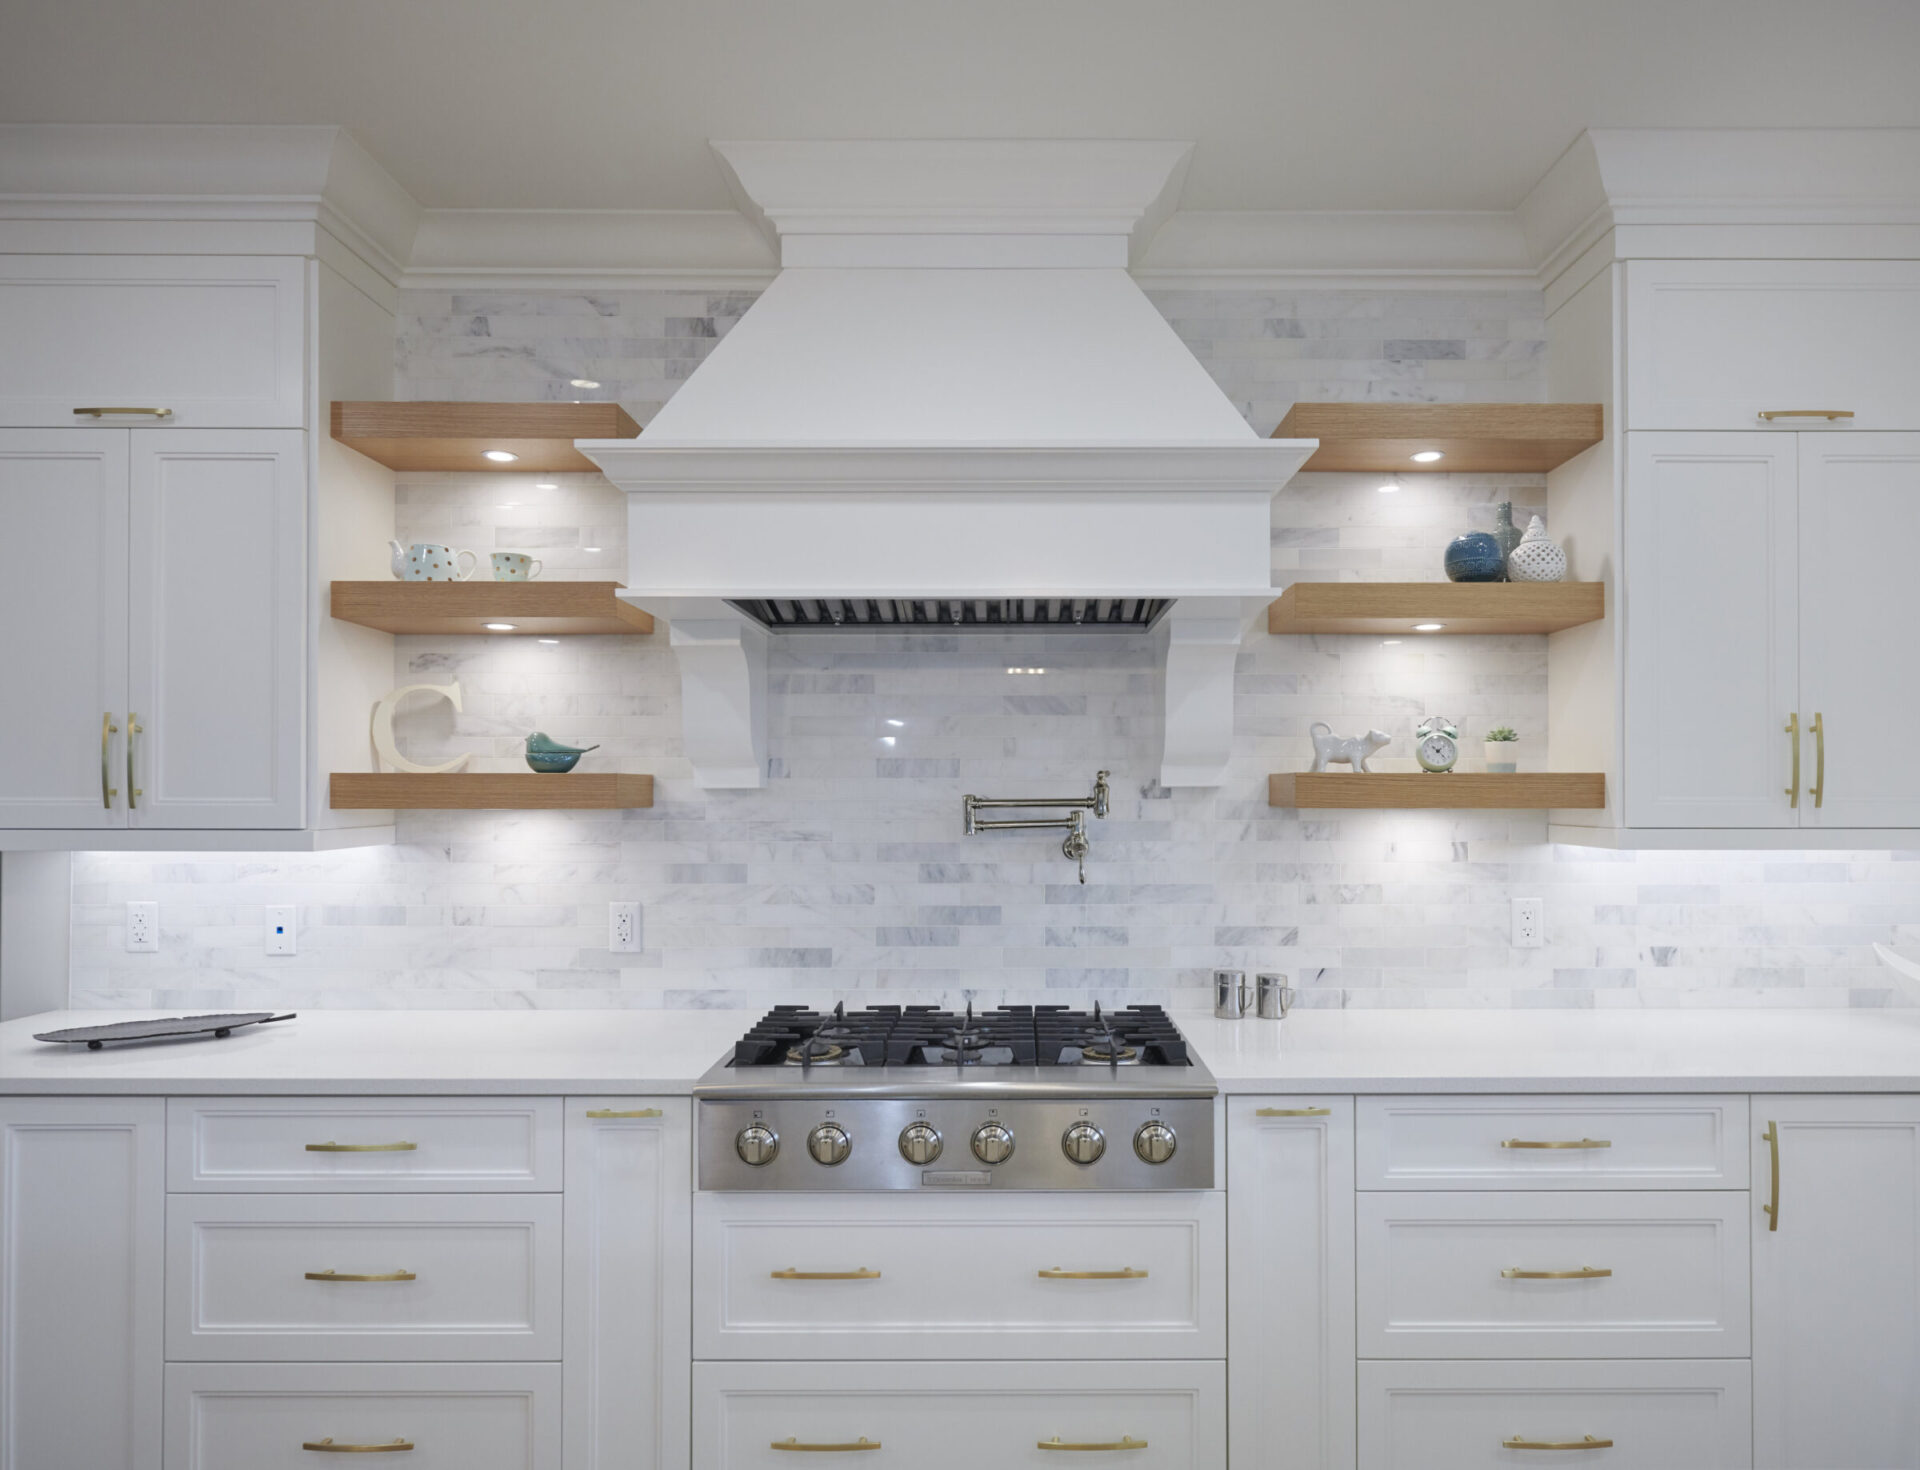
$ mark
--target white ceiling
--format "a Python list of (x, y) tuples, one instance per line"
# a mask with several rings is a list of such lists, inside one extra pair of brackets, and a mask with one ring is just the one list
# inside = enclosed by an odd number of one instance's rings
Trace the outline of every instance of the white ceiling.
[(343, 123), (426, 207), (724, 209), (732, 204), (707, 138), (1110, 137), (1190, 139), (1198, 143), (1182, 204), (1187, 209), (1510, 209), (1585, 126), (1920, 126), (1920, 0), (1151, 0), (163, 0), (4, 0), (0, 18), (0, 122)]

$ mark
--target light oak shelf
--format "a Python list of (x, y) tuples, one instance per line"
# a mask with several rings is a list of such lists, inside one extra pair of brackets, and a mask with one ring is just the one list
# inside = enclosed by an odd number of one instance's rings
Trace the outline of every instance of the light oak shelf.
[[(497, 636), (584, 634), (645, 635), (655, 630), (653, 617), (616, 597), (620, 582), (526, 581), (407, 582), (387, 581), (336, 581), (331, 584), (331, 613), (334, 618), (398, 634), (477, 634)], [(504, 634), (484, 627), (487, 622), (513, 623), (512, 631)]]
[[(394, 470), (504, 472), (599, 472), (599, 467), (573, 447), (574, 439), (620, 439), (638, 436), (640, 427), (617, 403), (334, 402), (331, 407), (331, 437)], [(489, 449), (506, 451), (518, 457), (510, 463), (496, 463), (483, 457)]]
[[(1497, 472), (1542, 472), (1555, 468), (1603, 438), (1603, 416), (1601, 404), (1480, 404), (1296, 403), (1272, 434), (1276, 438), (1318, 438), (1321, 445), (1301, 468), (1305, 471), (1381, 471), (1399, 473)], [(1439, 450), (1444, 457), (1432, 463), (1415, 463), (1411, 456), (1425, 450)]]
[(1605, 807), (1604, 773), (1475, 773), (1455, 771), (1443, 774), (1415, 773), (1278, 773), (1269, 776), (1269, 803), (1272, 807), (1339, 809), (1600, 809)]
[(649, 808), (653, 805), (653, 776), (645, 774), (607, 773), (572, 773), (566, 774), (457, 772), (437, 774), (391, 773), (333, 773), (330, 777), (330, 808), (337, 810), (396, 809), (482, 810), (487, 809), (550, 810), (595, 810)]
[(1396, 583), (1298, 582), (1286, 588), (1268, 610), (1268, 631), (1273, 634), (1396, 634), (1409, 632), (1416, 623), (1436, 622), (1444, 625), (1438, 634), (1548, 633), (1598, 620), (1604, 615), (1604, 584), (1595, 582), (1527, 583), (1469, 583), (1435, 582)]

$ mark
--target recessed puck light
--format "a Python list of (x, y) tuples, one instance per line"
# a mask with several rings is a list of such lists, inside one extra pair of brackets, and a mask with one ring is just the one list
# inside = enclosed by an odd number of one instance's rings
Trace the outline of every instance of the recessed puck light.
[(1429, 622), (1414, 625), (1413, 631), (1425, 633), (1430, 633), (1440, 631), (1444, 628), (1445, 624)]
[(518, 456), (514, 453), (498, 449), (491, 449), (483, 452), (483, 457), (490, 461), (497, 463), (509, 463), (517, 461)]
[(1442, 451), (1432, 450), (1423, 450), (1410, 456), (1414, 462), (1423, 464), (1437, 462), (1444, 457)]
[(487, 631), (498, 632), (514, 631), (517, 625), (501, 622), (489, 622), (483, 625)]

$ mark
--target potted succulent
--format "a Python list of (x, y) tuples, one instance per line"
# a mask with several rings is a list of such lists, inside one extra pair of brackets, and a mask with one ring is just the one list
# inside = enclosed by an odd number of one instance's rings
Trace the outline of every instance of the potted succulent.
[(1517, 771), (1517, 746), (1519, 739), (1518, 733), (1510, 727), (1500, 726), (1488, 731), (1484, 738), (1484, 748), (1487, 772), (1496, 773), (1513, 773)]

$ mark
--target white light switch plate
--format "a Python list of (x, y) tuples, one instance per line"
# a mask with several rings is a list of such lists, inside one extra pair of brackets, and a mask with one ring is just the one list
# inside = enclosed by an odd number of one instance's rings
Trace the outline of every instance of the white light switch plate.
[(128, 952), (158, 952), (159, 944), (157, 901), (136, 901), (126, 904), (126, 926), (125, 947)]
[(297, 915), (297, 905), (276, 905), (265, 907), (265, 950), (268, 955), (292, 955), (296, 953)]

